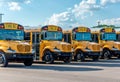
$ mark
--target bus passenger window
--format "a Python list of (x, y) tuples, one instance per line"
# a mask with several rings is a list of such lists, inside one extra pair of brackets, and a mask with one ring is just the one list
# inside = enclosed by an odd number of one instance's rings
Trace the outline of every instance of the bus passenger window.
[(43, 40), (44, 38), (43, 32), (41, 35), (41, 39)]
[(65, 33), (64, 36), (64, 42), (67, 42), (67, 37)]
[(25, 34), (24, 37), (25, 35), (24, 40), (28, 40), (29, 42), (30, 38), (30, 33), (23, 33)]
[(99, 42), (98, 37), (98, 35), (96, 34), (92, 34), (92, 41), (98, 43)]
[(71, 43), (71, 38), (70, 34), (64, 34), (64, 41), (70, 43)]
[(120, 34), (117, 34), (117, 41), (120, 41)]
[(39, 33), (36, 34), (37, 39), (37, 43), (39, 43)]
[(69, 32), (68, 37), (68, 43), (71, 43), (71, 34)]

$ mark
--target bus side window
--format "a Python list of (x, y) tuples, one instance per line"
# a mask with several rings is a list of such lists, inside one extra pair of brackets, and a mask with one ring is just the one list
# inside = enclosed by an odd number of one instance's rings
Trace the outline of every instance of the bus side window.
[(70, 33), (66, 33), (68, 34), (64, 34), (64, 41), (68, 43), (71, 43), (71, 38)]
[(120, 41), (120, 34), (117, 34), (117, 41)]
[(92, 41), (98, 43), (99, 42), (98, 37), (98, 35), (96, 34), (92, 34)]
[(72, 39), (75, 40), (76, 38), (76, 36), (73, 32), (72, 37)]
[(37, 39), (36, 41), (38, 44), (40, 39), (39, 38), (39, 33), (36, 34)]
[(100, 34), (100, 39), (103, 40), (105, 40), (105, 34), (103, 33)]
[(28, 33), (24, 33), (24, 40), (29, 41), (30, 41), (30, 32), (26, 32)]
[(64, 42), (67, 42), (67, 35), (65, 34), (63, 35), (64, 39)]
[(68, 43), (71, 43), (71, 35), (72, 34), (68, 33)]
[(44, 36), (42, 32), (41, 34), (41, 40), (45, 39), (44, 38)]

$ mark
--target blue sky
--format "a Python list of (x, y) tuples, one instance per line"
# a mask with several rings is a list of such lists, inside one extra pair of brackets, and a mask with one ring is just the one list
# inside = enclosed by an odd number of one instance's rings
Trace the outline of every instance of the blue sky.
[(0, 13), (4, 13), (3, 20), (3, 22), (15, 22), (21, 24), (25, 26), (34, 26), (50, 24), (58, 25), (66, 29), (70, 28), (68, 27), (84, 26), (93, 27), (91, 26), (97, 25), (97, 21), (100, 21), (101, 24), (110, 24), (120, 26), (120, 0), (0, 0)]

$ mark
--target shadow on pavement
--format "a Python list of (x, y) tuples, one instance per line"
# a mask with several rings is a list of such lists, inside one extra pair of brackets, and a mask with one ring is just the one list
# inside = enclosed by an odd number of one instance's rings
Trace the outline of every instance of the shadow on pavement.
[(99, 71), (104, 69), (95, 68), (83, 67), (78, 66), (80, 67), (74, 67), (76, 66), (72, 67), (72, 65), (64, 66), (53, 66), (49, 64), (49, 65), (35, 64), (31, 65), (33, 66), (25, 67), (25, 66), (21, 64), (22, 65), (14, 64), (9, 64), (8, 68), (12, 68), (25, 69), (29, 69), (42, 70), (48, 70), (61, 71)]
[(88, 66), (94, 66), (107, 67), (120, 67), (120, 60), (116, 59), (112, 60), (114, 59), (109, 59), (111, 60), (106, 60), (92, 61), (88, 60), (84, 62), (72, 62), (71, 65), (75, 65)]

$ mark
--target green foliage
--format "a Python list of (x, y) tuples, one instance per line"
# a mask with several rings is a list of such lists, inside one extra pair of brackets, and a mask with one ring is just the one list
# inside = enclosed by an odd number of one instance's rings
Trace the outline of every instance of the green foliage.
[(91, 28), (102, 28), (109, 27), (116, 28), (120, 28), (120, 27), (118, 27), (114, 25), (104, 25), (106, 24), (102, 25), (94, 26)]

